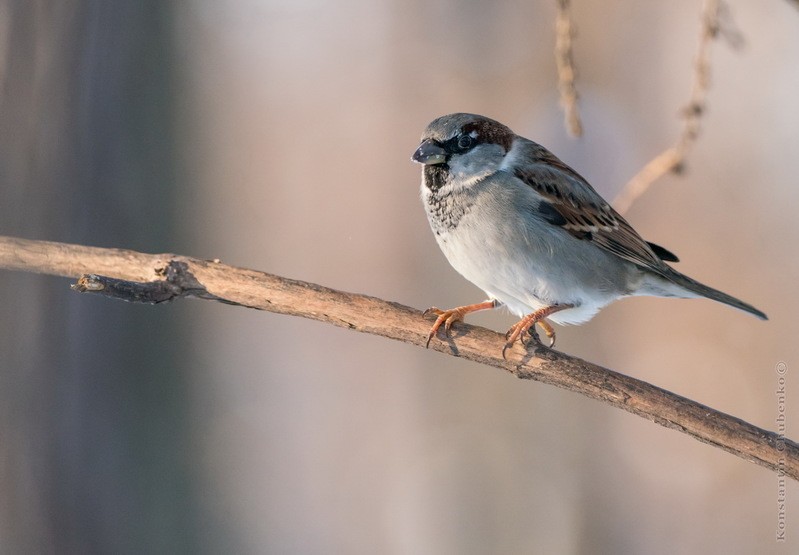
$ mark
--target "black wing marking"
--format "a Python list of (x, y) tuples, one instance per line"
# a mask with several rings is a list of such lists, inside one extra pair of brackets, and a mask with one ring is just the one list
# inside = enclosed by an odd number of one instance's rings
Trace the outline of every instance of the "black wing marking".
[(679, 262), (679, 258), (674, 254), (670, 251), (661, 246), (651, 242), (646, 242), (649, 246), (658, 257), (662, 260), (668, 262)]

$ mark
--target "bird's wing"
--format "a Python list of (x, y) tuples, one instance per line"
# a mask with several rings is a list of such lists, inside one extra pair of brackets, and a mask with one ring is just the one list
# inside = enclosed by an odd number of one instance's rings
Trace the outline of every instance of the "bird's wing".
[(652, 246), (643, 239), (622, 216), (615, 211), (589, 184), (585, 179), (543, 147), (531, 141), (525, 141), (525, 157), (532, 162), (522, 167), (506, 168), (517, 178), (535, 190), (542, 197), (538, 208), (541, 217), (552, 225), (559, 227), (578, 239), (592, 242), (596, 246), (635, 264), (665, 276), (669, 271), (663, 260), (676, 260), (676, 256), (661, 247)]

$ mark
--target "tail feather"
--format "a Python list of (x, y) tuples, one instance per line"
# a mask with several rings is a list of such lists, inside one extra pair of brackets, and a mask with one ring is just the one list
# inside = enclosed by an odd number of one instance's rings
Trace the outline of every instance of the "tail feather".
[(763, 312), (751, 305), (723, 292), (703, 284), (669, 267), (668, 275), (664, 276), (675, 284), (696, 294), (722, 303), (752, 314), (762, 320), (768, 320), (767, 315)]

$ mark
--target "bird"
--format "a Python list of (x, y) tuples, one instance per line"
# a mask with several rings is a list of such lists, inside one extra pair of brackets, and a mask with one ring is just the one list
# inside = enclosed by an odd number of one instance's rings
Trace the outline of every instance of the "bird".
[(502, 356), (516, 342), (531, 338), (540, 343), (535, 327), (537, 323), (549, 338), (549, 348), (554, 346), (556, 334), (551, 322), (561, 325), (586, 323), (611, 302), (632, 296), (712, 299), (767, 320), (766, 314), (749, 304), (688, 277), (666, 264), (680, 261), (671, 251), (646, 240), (578, 173), (541, 145), (514, 133), (508, 126), (484, 116), (466, 113), (454, 113), (434, 119), (424, 131), (412, 160), (422, 165), (421, 195), (427, 218), (438, 245), (453, 268), (487, 295), (486, 301), (444, 310), (432, 307), (424, 313), (437, 315), (427, 338), (427, 348), (443, 324), (447, 337), (452, 326), (470, 313), (502, 306), (521, 319), (508, 330)]

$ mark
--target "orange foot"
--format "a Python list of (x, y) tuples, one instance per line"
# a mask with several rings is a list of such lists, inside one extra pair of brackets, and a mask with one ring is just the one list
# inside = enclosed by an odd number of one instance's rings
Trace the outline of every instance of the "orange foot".
[(443, 323), (444, 325), (445, 334), (449, 336), (452, 325), (456, 322), (463, 321), (464, 315), (477, 311), (496, 308), (500, 304), (496, 301), (492, 300), (488, 300), (481, 303), (463, 306), (447, 310), (442, 310), (435, 307), (432, 307), (424, 311), (423, 315), (434, 314), (438, 316), (429, 333), (425, 347), (429, 347), (429, 343), (436, 334)]
[(542, 328), (550, 341), (550, 348), (555, 344), (555, 330), (549, 322), (544, 319), (552, 314), (575, 306), (567, 303), (562, 305), (554, 305), (540, 309), (526, 316), (512, 326), (506, 334), (507, 341), (502, 351), (503, 358), (506, 358), (506, 350), (511, 347), (517, 340), (521, 340), (524, 345), (523, 337), (526, 332), (537, 341), (540, 342), (539, 338), (534, 329), (535, 324), (538, 323)]

